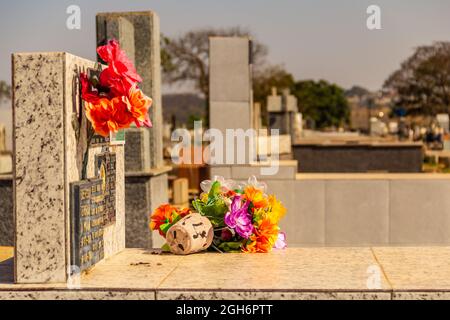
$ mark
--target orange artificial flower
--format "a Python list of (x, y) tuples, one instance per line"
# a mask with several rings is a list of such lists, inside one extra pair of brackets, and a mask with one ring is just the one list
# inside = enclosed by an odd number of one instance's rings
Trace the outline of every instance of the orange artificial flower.
[(96, 103), (88, 102), (85, 103), (86, 116), (91, 123), (95, 131), (99, 134), (105, 137), (109, 136), (109, 132), (116, 132), (122, 129), (129, 128), (134, 119), (128, 108), (126, 97), (116, 97), (111, 100), (104, 98), (100, 98)]
[(164, 237), (168, 229), (175, 223), (182, 218), (190, 214), (192, 212), (187, 208), (185, 208), (180, 210), (175, 207), (168, 204), (165, 204), (158, 207), (151, 216), (151, 220), (149, 226), (151, 230), (159, 230), (160, 235)]
[(148, 110), (152, 104), (152, 99), (148, 97), (135, 85), (130, 89), (128, 99), (129, 103), (128, 105), (130, 113), (131, 113), (135, 120), (136, 126), (139, 127), (142, 125), (147, 125), (145, 126), (151, 127), (151, 122), (148, 115)]
[(244, 248), (243, 251), (247, 253), (266, 253), (271, 252), (278, 238), (279, 229), (278, 225), (271, 222), (270, 219), (264, 219), (259, 222), (255, 229), (255, 233), (251, 236), (250, 235), (249, 241)]
[(178, 210), (174, 207), (168, 204), (165, 204), (158, 207), (151, 216), (150, 229), (153, 230), (158, 230), (161, 235), (165, 237), (165, 233), (160, 229), (161, 225), (168, 223), (172, 223), (174, 214)]
[(282, 218), (283, 218), (286, 213), (286, 209), (279, 200), (278, 201), (274, 195), (270, 195), (268, 200), (269, 206), (269, 213), (270, 211), (269, 217), (272, 223), (277, 224), (278, 224), (281, 219)]
[(115, 124), (118, 129), (115, 132), (118, 130), (129, 128), (134, 121), (134, 119), (128, 108), (128, 99), (125, 97), (116, 97), (111, 100), (112, 110), (113, 108), (112, 120)]
[(116, 123), (111, 119), (111, 115), (113, 111), (113, 109), (109, 99), (105, 98), (100, 98), (95, 104), (91, 102), (86, 102), (85, 105), (86, 116), (91, 123), (95, 131), (102, 136), (107, 137), (110, 131), (116, 131), (117, 127)]
[(252, 202), (254, 208), (262, 208), (267, 206), (268, 204), (267, 200), (261, 190), (256, 188), (252, 186), (249, 186), (245, 188), (244, 193), (244, 199), (248, 200), (248, 201)]

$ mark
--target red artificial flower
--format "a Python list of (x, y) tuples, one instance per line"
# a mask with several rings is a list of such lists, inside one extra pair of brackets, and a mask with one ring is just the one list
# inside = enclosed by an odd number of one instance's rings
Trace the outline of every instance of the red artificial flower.
[(96, 104), (98, 103), (100, 98), (98, 92), (95, 88), (93, 91), (93, 89), (87, 75), (85, 73), (81, 73), (80, 76), (81, 85), (82, 97), (83, 100), (90, 103)]
[(131, 88), (138, 82), (142, 82), (142, 78), (137, 73), (133, 64), (126, 55), (124, 51), (120, 48), (119, 43), (115, 40), (110, 40), (105, 46), (101, 46), (96, 50), (101, 59), (108, 64), (108, 67), (101, 72), (99, 81), (101, 86), (110, 88), (110, 92), (112, 96), (126, 96)]

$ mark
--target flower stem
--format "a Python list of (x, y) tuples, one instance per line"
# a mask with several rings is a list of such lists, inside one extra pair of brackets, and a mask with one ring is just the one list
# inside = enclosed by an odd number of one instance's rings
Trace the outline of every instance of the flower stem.
[(217, 247), (216, 246), (213, 242), (211, 245), (211, 247), (220, 253), (225, 253), (222, 251)]
[(87, 141), (86, 145), (86, 149), (84, 154), (83, 157), (82, 169), (81, 180), (87, 180), (87, 168), (89, 157), (89, 151), (92, 139), (95, 133), (91, 125), (88, 125)]

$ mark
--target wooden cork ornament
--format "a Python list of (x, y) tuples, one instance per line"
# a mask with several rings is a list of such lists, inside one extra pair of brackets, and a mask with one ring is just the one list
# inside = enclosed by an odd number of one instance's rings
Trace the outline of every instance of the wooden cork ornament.
[(198, 213), (192, 213), (182, 219), (175, 224), (167, 231), (166, 240), (171, 252), (178, 255), (187, 255), (205, 250), (212, 244), (214, 232), (212, 224), (209, 220)]

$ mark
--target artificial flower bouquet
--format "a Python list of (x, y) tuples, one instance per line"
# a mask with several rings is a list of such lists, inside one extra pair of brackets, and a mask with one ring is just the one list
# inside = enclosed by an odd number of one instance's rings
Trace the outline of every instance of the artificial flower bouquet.
[(148, 111), (153, 101), (148, 97), (139, 89), (138, 84), (142, 79), (137, 73), (133, 64), (120, 47), (119, 43), (115, 40), (111, 40), (105, 45), (97, 48), (97, 52), (99, 56), (108, 66), (101, 71), (99, 76), (93, 74), (89, 76), (85, 73), (80, 74), (82, 97), (85, 103), (86, 116), (92, 125), (93, 130), (98, 134), (107, 137), (111, 132), (115, 133), (122, 129), (129, 128), (133, 123), (138, 127), (144, 126), (151, 127)]
[[(280, 231), (279, 224), (280, 219), (285, 215), (286, 210), (280, 201), (273, 195), (266, 195), (267, 186), (263, 183), (259, 183), (255, 177), (251, 177), (247, 183), (238, 183), (232, 180), (226, 180), (222, 177), (215, 177), (213, 181), (206, 180), (201, 183), (202, 195), (192, 203), (194, 212), (188, 209), (179, 209), (166, 204), (158, 207), (151, 216), (150, 229), (159, 231), (162, 236), (166, 238), (167, 243), (163, 249), (169, 250), (177, 254), (185, 254), (197, 252), (207, 249), (226, 252), (268, 253), (273, 249), (286, 249), (286, 234)], [(200, 238), (204, 240), (201, 244), (193, 245), (192, 240), (196, 241)], [(192, 232), (186, 230), (186, 225), (193, 225)], [(189, 219), (197, 222), (189, 224)], [(189, 248), (196, 248), (193, 250), (185, 250)]]
[[(87, 139), (83, 159), (81, 179), (87, 179), (87, 168), (89, 156), (89, 149), (95, 134), (105, 137), (110, 137), (111, 134), (115, 134), (120, 130), (128, 128), (133, 124), (139, 127), (143, 126), (148, 127), (152, 126), (149, 116), (148, 111), (152, 104), (152, 100), (143, 93), (138, 85), (142, 80), (131, 61), (120, 47), (119, 43), (115, 40), (109, 40), (106, 45), (97, 48), (97, 52), (99, 56), (107, 66), (103, 68), (99, 63), (97, 72), (85, 73), (81, 73), (79, 77), (81, 85), (81, 96), (84, 103), (84, 112), (90, 124), (86, 127)], [(78, 138), (80, 135), (81, 125), (82, 121), (80, 119), (72, 122), (77, 133)]]

